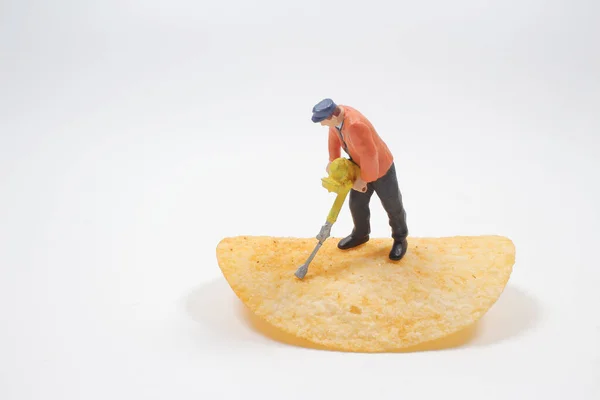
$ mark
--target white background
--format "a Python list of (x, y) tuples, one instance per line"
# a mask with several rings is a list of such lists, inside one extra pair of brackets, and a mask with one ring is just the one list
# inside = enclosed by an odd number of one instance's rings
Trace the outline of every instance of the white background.
[[(0, 399), (408, 399), (429, 398), (498, 399), (600, 399), (599, 191), (600, 159), (600, 7), (596, 1), (343, 1), (135, 1), (6, 1), (0, 2)], [(373, 122), (394, 153), (412, 236), (500, 234), (512, 238), (518, 251), (515, 269), (504, 295), (481, 322), (474, 338), (459, 348), (418, 353), (369, 355), (326, 352), (279, 343), (251, 326), (218, 269), (214, 248), (223, 237), (245, 234), (309, 237), (316, 236), (334, 199), (319, 185), (327, 162), (326, 129), (310, 122), (311, 107), (325, 96), (360, 109)], [(378, 200), (373, 197), (373, 236), (389, 237), (387, 220)], [(347, 205), (331, 234), (345, 236), (352, 227)]]

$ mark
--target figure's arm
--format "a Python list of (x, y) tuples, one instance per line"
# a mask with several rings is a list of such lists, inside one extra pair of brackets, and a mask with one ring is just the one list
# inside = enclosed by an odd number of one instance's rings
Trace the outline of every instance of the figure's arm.
[(330, 128), (329, 131), (328, 147), (329, 155), (329, 162), (333, 161), (341, 156), (341, 143), (339, 138), (336, 133), (334, 128)]
[(361, 172), (360, 178), (367, 183), (375, 181), (378, 177), (379, 171), (378, 153), (370, 131), (366, 125), (359, 123), (352, 127), (354, 140), (356, 144), (357, 149), (360, 154)]

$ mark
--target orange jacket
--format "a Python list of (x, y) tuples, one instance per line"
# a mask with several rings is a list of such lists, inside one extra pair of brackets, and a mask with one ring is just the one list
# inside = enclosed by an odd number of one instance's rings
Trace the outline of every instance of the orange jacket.
[[(360, 166), (361, 170), (361, 178), (367, 182), (372, 182), (383, 176), (389, 169), (394, 159), (388, 147), (379, 136), (372, 124), (358, 111), (350, 107), (341, 105), (345, 114), (342, 129), (342, 135), (347, 146), (349, 154), (354, 162)], [(329, 150), (329, 161), (332, 161), (341, 156), (342, 143), (337, 127), (330, 127), (329, 132), (328, 146)]]

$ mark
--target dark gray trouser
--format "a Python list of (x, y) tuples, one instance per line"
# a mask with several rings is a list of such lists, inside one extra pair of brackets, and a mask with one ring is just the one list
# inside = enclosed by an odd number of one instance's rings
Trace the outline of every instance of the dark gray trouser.
[(378, 195), (384, 208), (388, 215), (393, 239), (401, 241), (408, 236), (408, 230), (406, 220), (406, 213), (403, 206), (402, 197), (398, 184), (396, 172), (394, 163), (386, 173), (386, 174), (377, 180), (367, 185), (367, 191), (363, 193), (352, 189), (350, 193), (349, 204), (354, 224), (353, 234), (359, 237), (368, 235), (371, 231), (370, 226), (370, 212), (369, 205), (371, 197), (374, 192)]

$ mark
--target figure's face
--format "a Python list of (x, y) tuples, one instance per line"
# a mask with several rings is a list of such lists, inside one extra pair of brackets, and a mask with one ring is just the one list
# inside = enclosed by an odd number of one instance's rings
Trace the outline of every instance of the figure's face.
[(324, 126), (334, 127), (340, 124), (339, 123), (338, 117), (332, 116), (320, 122), (321, 125)]

